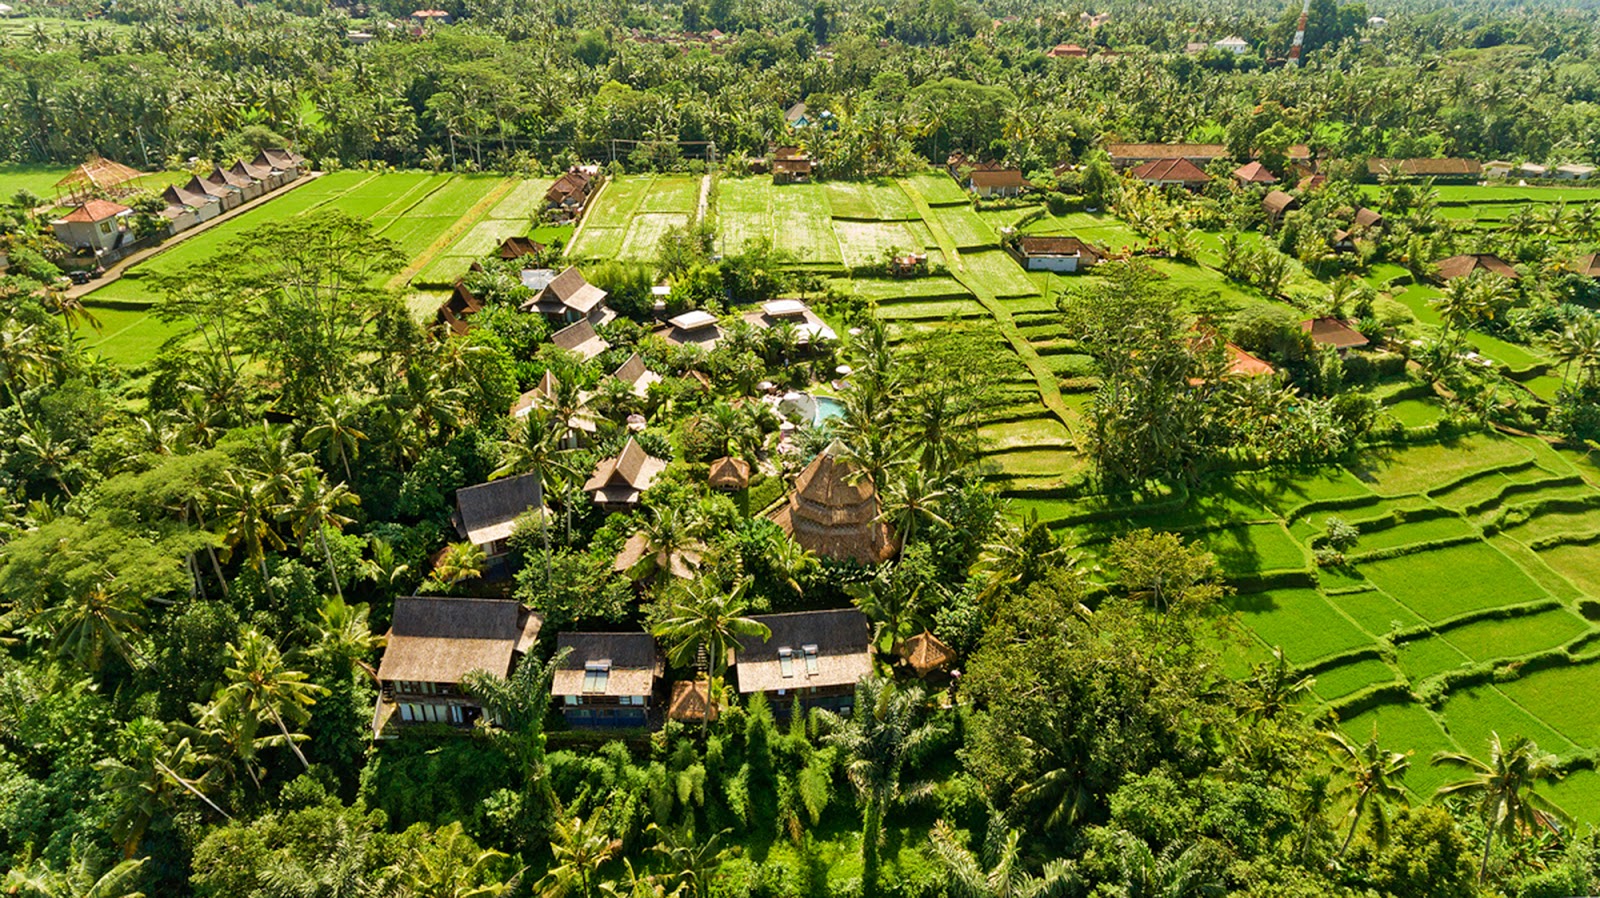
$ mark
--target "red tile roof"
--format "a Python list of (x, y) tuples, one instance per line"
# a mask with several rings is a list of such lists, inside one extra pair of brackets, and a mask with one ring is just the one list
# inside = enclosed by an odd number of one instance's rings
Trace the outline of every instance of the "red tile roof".
[(1370, 341), (1346, 321), (1330, 317), (1321, 317), (1301, 322), (1302, 331), (1310, 334), (1312, 340), (1319, 344), (1330, 345), (1340, 349), (1367, 347)]
[(129, 207), (106, 200), (95, 199), (90, 200), (76, 208), (61, 220), (68, 222), (81, 222), (92, 223), (102, 221), (132, 211)]
[(1272, 184), (1278, 180), (1261, 162), (1255, 161), (1239, 167), (1232, 173), (1235, 178), (1244, 183)]
[(1140, 180), (1158, 183), (1175, 183), (1186, 184), (1203, 183), (1209, 180), (1209, 176), (1201, 169), (1185, 158), (1180, 157), (1148, 161), (1132, 170), (1131, 174)]

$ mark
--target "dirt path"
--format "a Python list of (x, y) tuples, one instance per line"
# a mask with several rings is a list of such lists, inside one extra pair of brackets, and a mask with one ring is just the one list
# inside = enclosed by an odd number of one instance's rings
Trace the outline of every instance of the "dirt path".
[(192, 237), (228, 222), (240, 215), (258, 208), (268, 201), (282, 196), (323, 176), (324, 172), (313, 172), (286, 185), (186, 230), (156, 246), (132, 254), (118, 261), (99, 278), (82, 285), (73, 285), (66, 291), (66, 295), (73, 298), (85, 297), (97, 290), (117, 281), (128, 269), (175, 247)]
[(487, 213), (517, 185), (519, 179), (507, 178), (491, 190), (436, 239), (403, 269), (387, 282), (386, 287), (396, 289), (409, 285), (410, 280), (460, 237), (482, 220)]
[(696, 223), (705, 221), (707, 215), (709, 202), (709, 196), (712, 183), (712, 176), (709, 172), (703, 176), (700, 188)]
[(1044, 406), (1060, 420), (1070, 437), (1073, 432), (1071, 413), (1061, 394), (1058, 380), (1029, 341), (1020, 333), (1010, 312), (988, 288), (968, 270), (952, 238), (934, 216), (932, 208), (923, 195), (911, 184), (900, 180), (901, 185), (939, 246), (951, 275), (976, 297), (995, 320), (1000, 334), (1006, 338), (1035, 379)]

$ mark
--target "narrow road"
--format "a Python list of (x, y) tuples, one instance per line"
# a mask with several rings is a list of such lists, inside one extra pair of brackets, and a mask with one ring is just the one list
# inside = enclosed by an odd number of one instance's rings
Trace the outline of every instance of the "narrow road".
[(951, 236), (936, 219), (931, 206), (914, 185), (901, 179), (900, 184), (933, 236), (945, 258), (949, 273), (977, 298), (994, 319), (1001, 335), (1006, 338), (1036, 381), (1042, 402), (1049, 411), (1058, 417), (1070, 436), (1073, 432), (1071, 413), (1062, 396), (1057, 378), (1032, 345), (1019, 331), (1011, 314), (992, 291), (968, 270)]

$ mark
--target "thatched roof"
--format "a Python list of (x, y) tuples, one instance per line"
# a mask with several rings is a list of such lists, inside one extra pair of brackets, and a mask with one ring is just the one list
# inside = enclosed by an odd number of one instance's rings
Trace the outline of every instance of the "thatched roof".
[(711, 462), (708, 478), (708, 485), (715, 490), (737, 491), (748, 488), (751, 470), (748, 462), (741, 458), (723, 457)]
[(395, 600), (392, 623), (378, 674), (380, 681), (414, 681), (457, 684), (471, 670), (483, 670), (502, 676), (509, 674), (516, 651), (526, 651), (536, 639), (543, 619), (513, 600), (469, 598), (400, 596)]
[(1401, 159), (1373, 158), (1368, 160), (1369, 174), (1380, 175), (1393, 172), (1403, 176), (1414, 177), (1463, 177), (1480, 175), (1482, 168), (1478, 161), (1459, 158), (1423, 158)]
[(1359, 227), (1368, 228), (1380, 226), (1384, 223), (1384, 219), (1381, 214), (1369, 208), (1363, 207), (1356, 211), (1354, 218), (1354, 224)]
[(1309, 333), (1313, 341), (1319, 344), (1330, 345), (1338, 349), (1360, 348), (1368, 345), (1370, 341), (1346, 321), (1330, 317), (1321, 317), (1301, 322), (1302, 331)]
[(1234, 170), (1233, 175), (1240, 183), (1269, 184), (1275, 183), (1278, 179), (1260, 161), (1252, 161)]
[(736, 673), (741, 693), (764, 692), (814, 687), (853, 685), (872, 671), (869, 622), (863, 613), (854, 608), (754, 616), (755, 620), (767, 626), (772, 634), (765, 642), (758, 637), (740, 637), (736, 656)]
[(169, 185), (163, 192), (162, 197), (171, 205), (188, 207), (198, 209), (216, 202), (216, 199), (207, 193), (192, 191), (186, 187), (175, 185)]
[(685, 722), (698, 723), (706, 721), (708, 712), (710, 721), (716, 721), (720, 710), (710, 701), (708, 682), (703, 680), (689, 681), (680, 680), (673, 683), (671, 697), (667, 715), (669, 719)]
[(1204, 163), (1227, 155), (1227, 147), (1222, 144), (1196, 144), (1188, 143), (1166, 144), (1111, 143), (1106, 145), (1106, 149), (1113, 162), (1140, 162), (1156, 160), (1182, 159)]
[(651, 385), (662, 381), (661, 376), (647, 368), (640, 355), (636, 352), (615, 371), (612, 376), (628, 384), (636, 396), (643, 398), (648, 395), (648, 390)]
[(1209, 175), (1187, 159), (1179, 157), (1154, 160), (1141, 164), (1131, 171), (1132, 176), (1142, 181), (1158, 184), (1179, 184), (1186, 185), (1203, 184), (1209, 180)]
[(880, 502), (872, 480), (866, 476), (856, 477), (856, 470), (842, 459), (843, 447), (835, 442), (817, 456), (797, 478), (786, 502), (772, 515), (772, 519), (802, 547), (823, 557), (869, 564), (879, 564), (895, 554), (895, 546), (886, 524), (880, 520)]
[(772, 167), (773, 174), (811, 174), (813, 167), (812, 159), (807, 158), (797, 158), (787, 159), (782, 158), (774, 160)]
[(551, 338), (552, 342), (562, 348), (576, 353), (586, 361), (600, 355), (610, 348), (610, 344), (598, 335), (592, 323), (587, 319), (583, 319), (554, 333)]
[(558, 204), (574, 201), (587, 194), (592, 178), (590, 174), (580, 169), (574, 168), (565, 173), (547, 189), (546, 199), (549, 203)]
[(541, 253), (545, 250), (545, 246), (528, 237), (522, 236), (511, 236), (502, 241), (499, 248), (499, 257), (503, 260), (511, 260)]
[(484, 546), (509, 537), (513, 531), (516, 518), (528, 511), (542, 507), (541, 481), (537, 474), (530, 473), (464, 488), (456, 492), (457, 513), (456, 522), (460, 534), (475, 545)]
[(257, 181), (265, 181), (271, 176), (272, 172), (271, 166), (241, 159), (235, 163), (231, 170), (236, 174), (245, 176)]
[[(622, 633), (570, 632), (557, 634), (557, 653), (568, 650), (555, 671), (551, 691), (554, 696), (577, 695), (634, 696), (651, 694), (662, 669), (654, 638), (645, 632)], [(590, 677), (593, 688), (585, 689), (586, 674), (592, 671), (598, 673), (604, 671), (604, 677)]]
[(283, 171), (303, 165), (305, 161), (304, 157), (292, 150), (277, 148), (262, 149), (255, 160), (257, 164), (265, 164), (278, 171)]
[(94, 156), (75, 168), (54, 185), (59, 191), (74, 192), (89, 190), (104, 190), (119, 186), (142, 177), (142, 173), (130, 167), (117, 162)]
[(635, 439), (630, 436), (619, 455), (601, 460), (583, 488), (585, 492), (593, 493), (595, 501), (600, 504), (632, 504), (637, 502), (640, 495), (668, 465), (666, 461), (648, 455)]
[(792, 124), (807, 115), (807, 105), (803, 102), (797, 102), (786, 110), (785, 115), (786, 121)]
[(913, 669), (919, 677), (924, 677), (933, 671), (947, 668), (956, 658), (955, 652), (927, 629), (922, 632), (904, 641), (895, 647), (895, 653), (902, 661)]
[(1581, 275), (1592, 278), (1600, 278), (1600, 254), (1588, 254), (1579, 258), (1575, 265), (1576, 272)]
[(1481, 253), (1458, 255), (1439, 261), (1437, 267), (1438, 278), (1443, 282), (1466, 276), (1475, 271), (1486, 271), (1511, 279), (1516, 279), (1519, 275), (1509, 264), (1494, 254)]
[(1269, 215), (1276, 217), (1291, 209), (1298, 208), (1299, 200), (1289, 193), (1279, 190), (1273, 190), (1263, 198), (1262, 206)]
[(569, 310), (581, 316), (587, 316), (598, 306), (604, 303), (608, 296), (607, 292), (589, 283), (577, 268), (569, 266), (553, 279), (537, 294), (522, 305), (522, 311), (536, 311), (548, 315), (560, 315)]
[(455, 335), (462, 335), (468, 332), (469, 326), (465, 320), (466, 316), (482, 310), (483, 304), (465, 285), (462, 281), (458, 280), (455, 285), (450, 298), (440, 306), (436, 313), (436, 320), (448, 327)]

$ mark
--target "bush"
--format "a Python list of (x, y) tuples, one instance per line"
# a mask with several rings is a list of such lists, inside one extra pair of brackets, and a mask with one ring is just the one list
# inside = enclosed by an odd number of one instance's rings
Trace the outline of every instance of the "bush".
[(1325, 521), (1324, 542), (1330, 547), (1341, 552), (1354, 547), (1359, 538), (1360, 531), (1357, 526), (1337, 516), (1329, 516)]

